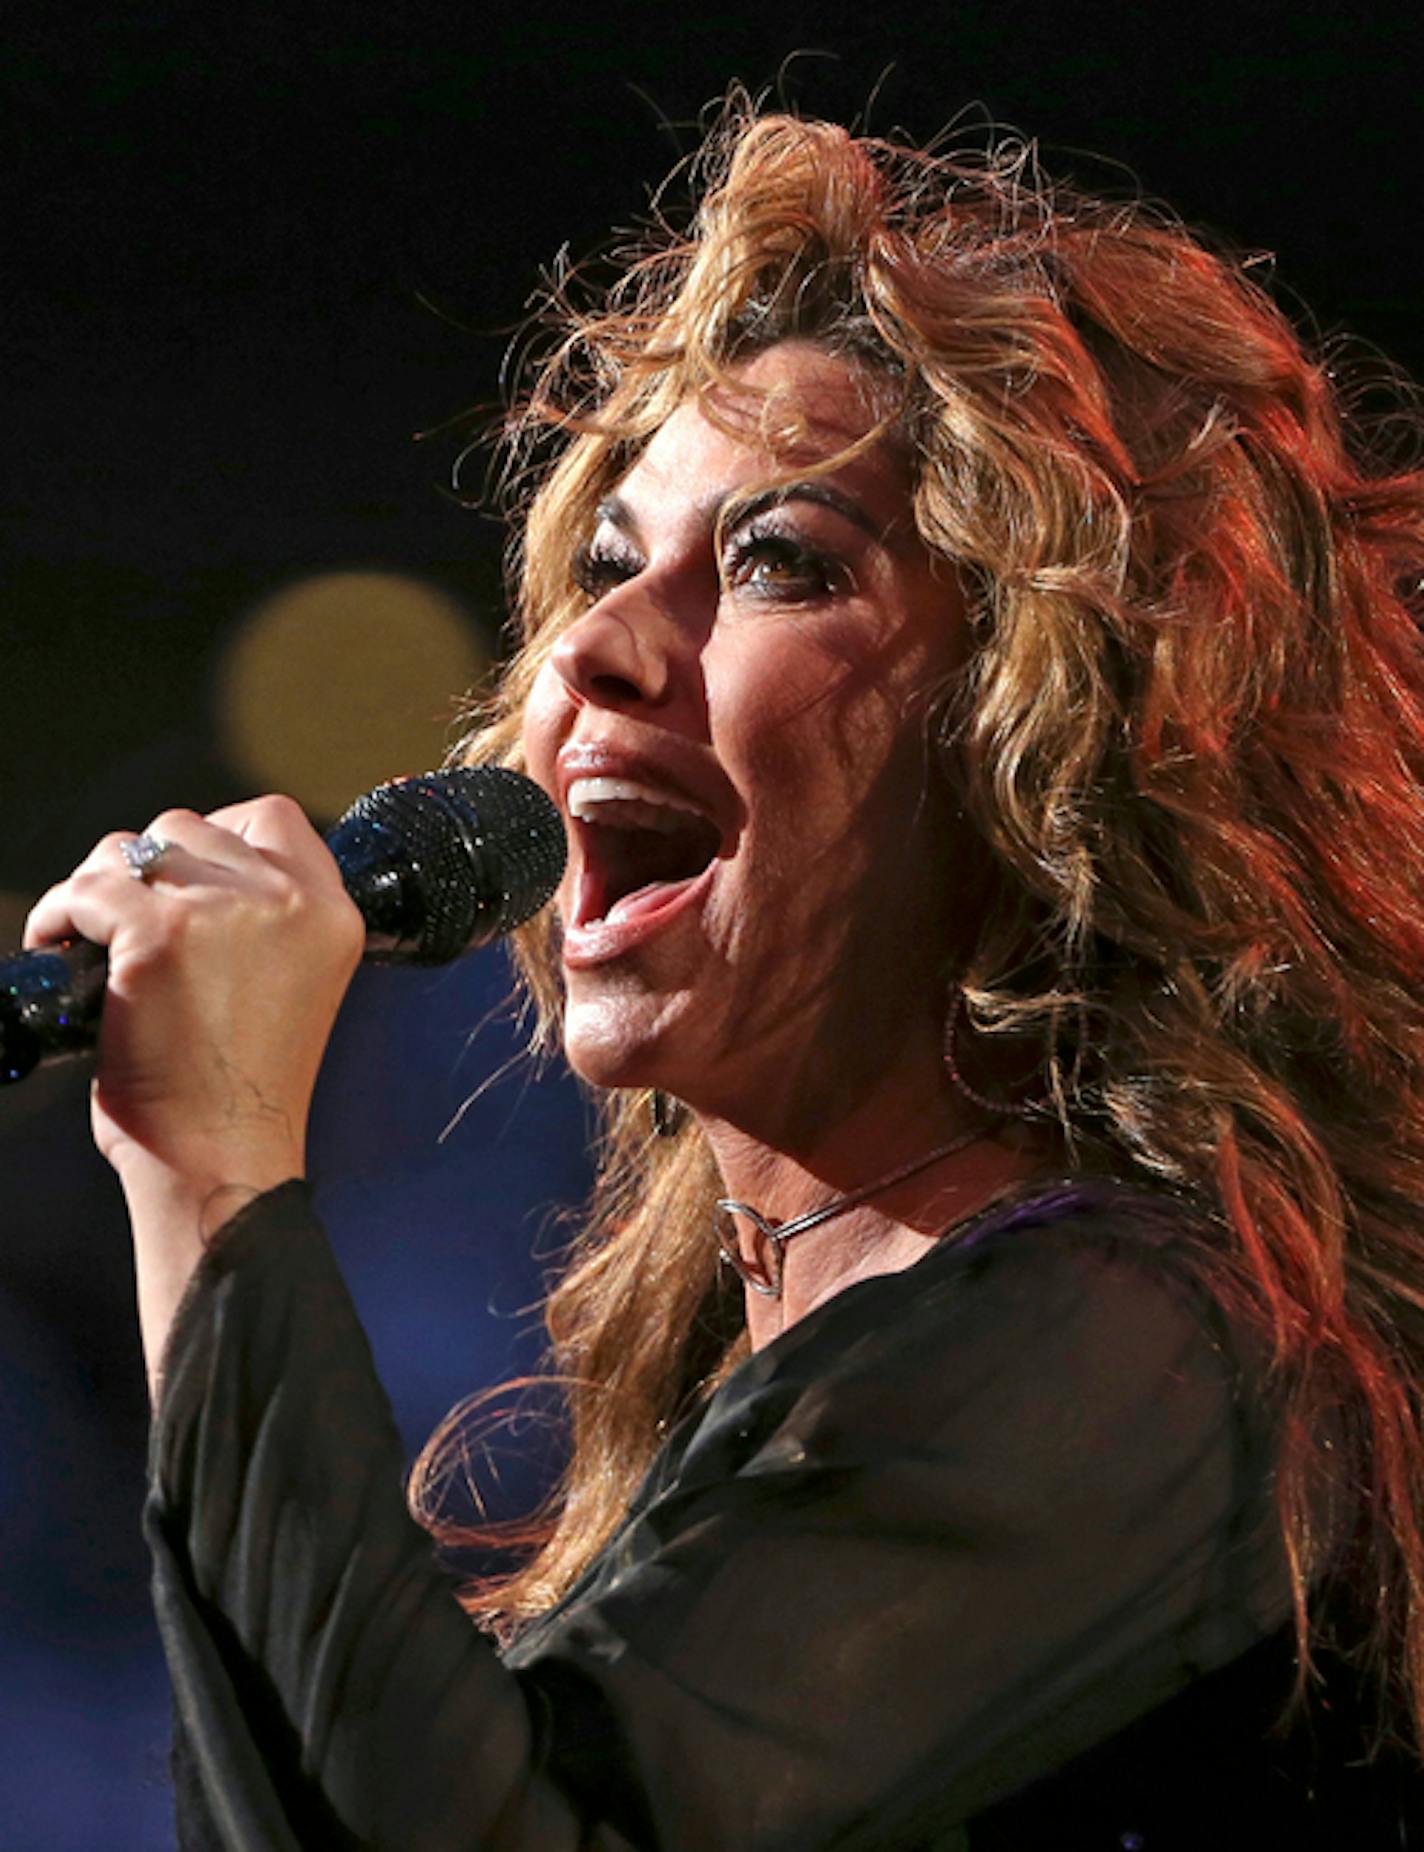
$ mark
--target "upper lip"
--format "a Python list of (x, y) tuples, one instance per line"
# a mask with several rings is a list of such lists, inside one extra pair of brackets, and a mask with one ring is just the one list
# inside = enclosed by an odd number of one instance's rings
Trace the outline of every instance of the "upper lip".
[(662, 793), (677, 807), (693, 809), (714, 826), (724, 849), (733, 827), (729, 789), (721, 793), (719, 803), (708, 788), (710, 781), (705, 771), (688, 763), (691, 755), (668, 745), (649, 749), (607, 740), (587, 739), (567, 742), (557, 756), (557, 796), (561, 809), (568, 815), (570, 786), (579, 778), (602, 777), (623, 779), (645, 787), (651, 795)]

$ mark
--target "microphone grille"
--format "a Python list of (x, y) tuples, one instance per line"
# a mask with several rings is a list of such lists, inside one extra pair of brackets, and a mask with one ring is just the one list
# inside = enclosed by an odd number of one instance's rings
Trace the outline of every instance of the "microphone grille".
[(337, 829), (348, 837), (353, 829), (381, 837), (383, 855), (401, 868), (403, 940), (394, 955), (404, 962), (441, 964), (522, 924), (549, 900), (562, 875), (567, 844), (558, 810), (537, 783), (507, 768), (486, 766), (429, 773), (384, 784), (355, 801)]

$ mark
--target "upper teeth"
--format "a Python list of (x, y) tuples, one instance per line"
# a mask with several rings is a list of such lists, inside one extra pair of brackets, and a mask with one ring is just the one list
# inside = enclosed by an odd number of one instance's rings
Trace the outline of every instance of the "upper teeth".
[(702, 815), (694, 806), (631, 780), (604, 776), (576, 778), (568, 787), (567, 802), (570, 815), (581, 820), (592, 820), (598, 805), (633, 803), (650, 808), (637, 816), (642, 826), (671, 833), (679, 828), (678, 821), (667, 812), (696, 816)]

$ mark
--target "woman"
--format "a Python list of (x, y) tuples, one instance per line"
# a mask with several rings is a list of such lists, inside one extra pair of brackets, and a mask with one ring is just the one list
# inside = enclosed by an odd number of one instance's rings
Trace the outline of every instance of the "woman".
[(549, 1310), (576, 1446), (547, 1536), (511, 1578), (466, 1597), (509, 1641), (503, 1661), (461, 1610), (394, 1492), (400, 1454), (366, 1351), (300, 1187), (307, 1097), (361, 932), (321, 843), (282, 800), (157, 818), (158, 861), (119, 834), (35, 909), (32, 944), (77, 931), (112, 948), (94, 1126), (129, 1195), (156, 1412), (148, 1533), (193, 1780), (186, 1835), (232, 1847), (817, 1847), (1245, 1844), (1268, 1825), (1296, 1844), (1406, 1843), (1424, 1689), (1421, 1174), (1421, 660), (1412, 608), (1424, 554), (1424, 489), (1347, 445), (1330, 379), (1248, 278), (1156, 214), (1045, 191), (1012, 153), (972, 164), (856, 140), (830, 125), (738, 118), (714, 141), (696, 226), (654, 248), (553, 353), (518, 432), (535, 440), (518, 599), (527, 642), (471, 755), (524, 765), (569, 820), (572, 858), (551, 919), (523, 935), (524, 968), (577, 1073), (609, 1093), (609, 1146), (589, 1232)]

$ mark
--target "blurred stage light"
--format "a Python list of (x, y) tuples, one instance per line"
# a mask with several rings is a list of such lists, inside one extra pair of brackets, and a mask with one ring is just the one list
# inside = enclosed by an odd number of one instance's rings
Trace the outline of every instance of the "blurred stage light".
[(360, 792), (393, 776), (425, 770), (439, 763), (450, 742), (454, 700), (484, 679), (490, 656), (476, 626), (452, 596), (420, 580), (384, 571), (342, 571), (307, 578), (282, 589), (251, 611), (225, 653), (217, 674), (216, 707), (225, 757), (244, 785), (289, 793), (317, 820), (330, 821)]

